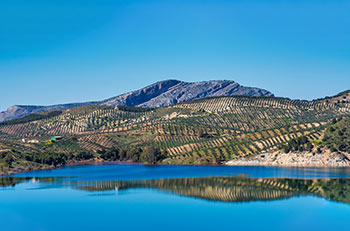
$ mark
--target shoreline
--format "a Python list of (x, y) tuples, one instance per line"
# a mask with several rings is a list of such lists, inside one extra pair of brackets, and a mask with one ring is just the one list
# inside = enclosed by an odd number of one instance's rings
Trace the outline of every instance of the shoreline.
[[(118, 161), (98, 160), (93, 160), (95, 161), (89, 160), (85, 160), (87, 161), (72, 161), (60, 166), (49, 166), (41, 168), (36, 168), (28, 170), (19, 170), (17, 171), (14, 169), (9, 172), (5, 173), (1, 171), (0, 172), (0, 177), (5, 176), (17, 174), (25, 172), (37, 171), (44, 170), (51, 170), (58, 169), (71, 166), (88, 165), (110, 165), (119, 164), (140, 165), (138, 164), (147, 165), (151, 165), (147, 164), (138, 162)], [(226, 166), (226, 164), (225, 163), (217, 164), (211, 164), (213, 163), (207, 164), (182, 164), (176, 163), (178, 164), (162, 163), (156, 163), (158, 164), (150, 164), (156, 166), (159, 165), (170, 165), (197, 166)]]
[[(157, 165), (180, 165), (187, 166), (191, 165), (196, 166), (235, 166), (268, 167), (294, 167), (296, 168), (301, 167), (306, 168), (304, 167), (321, 168), (345, 168), (350, 167), (350, 163), (349, 161), (345, 164), (332, 165), (318, 164), (308, 164), (296, 162), (294, 163), (283, 163), (260, 161), (255, 160), (260, 157), (258, 156), (269, 154), (277, 154), (275, 153), (264, 153), (256, 156), (250, 157), (244, 157), (224, 162), (220, 164), (168, 164), (170, 163), (164, 164), (154, 164)], [(13, 175), (25, 172), (37, 171), (46, 170), (51, 170), (58, 169), (71, 166), (90, 165), (108, 165), (125, 164), (136, 165), (144, 163), (139, 163), (124, 161), (116, 161), (97, 160), (93, 161), (73, 161), (61, 166), (50, 166), (41, 168), (26, 170), (11, 171), (6, 173), (0, 171), (0, 177)]]
[(347, 156), (342, 154), (336, 153), (320, 153), (318, 154), (310, 152), (290, 153), (275, 152), (271, 153), (262, 153), (258, 155), (249, 157), (243, 157), (231, 160), (224, 163), (228, 166), (263, 166), (286, 167), (321, 167), (325, 168), (334, 167), (350, 167), (350, 161)]
[(47, 170), (51, 170), (58, 169), (70, 166), (87, 165), (93, 165), (104, 164), (106, 165), (111, 164), (109, 165), (118, 164), (138, 164), (140, 163), (135, 163), (124, 161), (107, 161), (97, 160), (93, 161), (89, 160), (87, 161), (72, 161), (67, 163), (63, 165), (57, 166), (47, 166), (40, 168), (35, 168), (27, 170), (25, 170), (19, 169), (21, 170), (12, 169), (8, 172), (4, 172), (0, 171), (0, 177), (11, 175), (13, 175), (26, 172), (36, 171)]
[(300, 167), (305, 168), (309, 167), (314, 168), (350, 168), (350, 164), (349, 166), (336, 166), (318, 165), (312, 165), (294, 164), (269, 164), (263, 163), (259, 164), (251, 163), (244, 163), (238, 164), (226, 163), (225, 166), (243, 166), (260, 167), (279, 167), (283, 168), (284, 167), (288, 168), (293, 167), (297, 168)]

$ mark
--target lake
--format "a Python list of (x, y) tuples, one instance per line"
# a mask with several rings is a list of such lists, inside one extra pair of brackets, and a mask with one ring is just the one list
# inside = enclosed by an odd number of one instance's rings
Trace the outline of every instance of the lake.
[(346, 168), (303, 168), (231, 166), (173, 166), (165, 165), (155, 166), (120, 164), (108, 164), (104, 165), (92, 165), (70, 166), (60, 169), (28, 172), (0, 178), (0, 230), (178, 230), (319, 230), (346, 230), (348, 226), (347, 221), (350, 214), (350, 170)]

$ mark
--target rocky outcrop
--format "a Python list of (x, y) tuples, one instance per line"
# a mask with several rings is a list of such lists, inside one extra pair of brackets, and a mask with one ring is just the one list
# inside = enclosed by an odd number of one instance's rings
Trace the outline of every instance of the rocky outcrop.
[(186, 101), (202, 98), (214, 96), (241, 95), (252, 96), (273, 96), (272, 92), (258, 88), (244, 87), (233, 81), (228, 80), (216, 81), (209, 81), (189, 83), (176, 80), (167, 80), (153, 84), (142, 89), (111, 98), (102, 102), (102, 104), (114, 106), (119, 105), (147, 107), (159, 107), (166, 106)]
[(100, 101), (80, 103), (63, 104), (48, 106), (28, 106), (18, 105), (9, 107), (7, 111), (0, 112), (0, 122), (22, 117), (34, 113), (56, 110), (62, 110), (85, 105), (98, 104), (112, 106), (122, 105), (125, 106), (152, 107), (152, 108), (166, 106), (190, 100), (214, 96), (240, 95), (253, 96), (274, 96), (271, 92), (260, 88), (244, 87), (233, 81), (229, 80), (196, 82), (190, 83), (177, 80), (167, 80), (158, 82), (141, 89), (120, 95), (106, 100)]
[(325, 167), (338, 167), (349, 166), (350, 162), (348, 160), (344, 155), (336, 153), (313, 153), (309, 152), (293, 153), (288, 153), (275, 152), (271, 153), (265, 153), (258, 155), (250, 157), (244, 157), (231, 160), (226, 163), (228, 165), (238, 165), (261, 166), (302, 166), (306, 167), (310, 166)]

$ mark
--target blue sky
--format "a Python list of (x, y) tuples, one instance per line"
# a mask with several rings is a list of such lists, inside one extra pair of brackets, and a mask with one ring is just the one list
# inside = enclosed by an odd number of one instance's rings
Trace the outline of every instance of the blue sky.
[(200, 81), (218, 79), (230, 79), (247, 86), (255, 86), (267, 89), (279, 96), (294, 98), (311, 99), (335, 94), (350, 87), (350, 1), (324, 0), (280, 0), (171, 0), (49, 0), (12, 0), (0, 2), (0, 110), (4, 110), (9, 106), (17, 104), (33, 104), (40, 105), (105, 99), (165, 79), (178, 79), (186, 81)]

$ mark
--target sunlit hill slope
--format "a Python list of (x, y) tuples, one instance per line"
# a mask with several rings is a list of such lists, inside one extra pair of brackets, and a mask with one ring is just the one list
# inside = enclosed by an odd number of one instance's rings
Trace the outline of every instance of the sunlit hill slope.
[[(350, 117), (350, 92), (344, 92), (336, 96), (311, 101), (291, 100), (286, 98), (266, 97), (230, 96), (206, 98), (154, 109), (119, 106), (89, 105), (63, 110), (38, 113), (21, 118), (0, 123), (0, 150), (1, 164), (3, 171), (10, 171), (15, 168), (19, 171), (63, 164), (73, 161), (92, 160), (121, 160), (164, 163), (197, 164), (219, 163), (243, 156), (252, 156), (257, 154), (281, 149), (290, 141), (298, 137), (305, 137), (313, 144), (310, 151), (328, 148), (322, 144), (323, 133), (333, 119)], [(152, 147), (157, 156), (152, 159), (152, 153), (144, 159), (140, 153), (144, 152), (144, 147)], [(63, 139), (50, 140), (52, 136), (61, 136)]]

